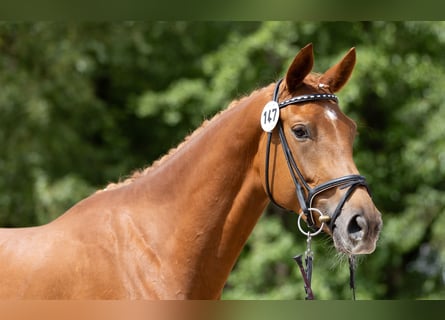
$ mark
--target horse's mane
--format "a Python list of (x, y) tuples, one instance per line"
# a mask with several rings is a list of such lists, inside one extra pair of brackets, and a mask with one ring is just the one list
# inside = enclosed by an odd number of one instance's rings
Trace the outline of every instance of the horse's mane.
[[(215, 114), (211, 119), (204, 120), (200, 127), (196, 129), (190, 134), (180, 143), (175, 147), (171, 148), (168, 152), (153, 162), (151, 166), (146, 167), (142, 169), (135, 170), (132, 174), (123, 180), (116, 183), (110, 183), (103, 189), (96, 192), (114, 189), (127, 185), (131, 183), (137, 179), (145, 175), (152, 170), (157, 168), (165, 162), (170, 156), (174, 154), (196, 136), (203, 130), (211, 123), (217, 119), (223, 114), (234, 107), (242, 103), (254, 95), (263, 90), (267, 89), (272, 85), (268, 85), (268, 86), (255, 90), (248, 95), (234, 100), (224, 109)], [(306, 77), (304, 83), (309, 86), (315, 87), (321, 74), (316, 73), (312, 73)]]
[(234, 100), (224, 109), (215, 114), (211, 119), (207, 119), (203, 121), (201, 125), (190, 134), (180, 143), (175, 147), (171, 148), (168, 152), (153, 162), (150, 166), (140, 169), (134, 171), (126, 178), (116, 183), (110, 183), (103, 189), (96, 191), (99, 192), (114, 189), (127, 185), (131, 183), (140, 177), (144, 176), (152, 170), (157, 168), (163, 164), (170, 156), (174, 154), (196, 136), (210, 124), (220, 117), (224, 113), (241, 103), (242, 103), (253, 95), (265, 88), (261, 88), (254, 91), (248, 95)]

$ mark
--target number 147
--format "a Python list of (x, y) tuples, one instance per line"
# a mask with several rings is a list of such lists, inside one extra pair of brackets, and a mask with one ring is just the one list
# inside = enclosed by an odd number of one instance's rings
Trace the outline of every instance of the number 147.
[(271, 109), (273, 110), (268, 110), (264, 111), (263, 115), (264, 119), (264, 123), (266, 124), (272, 122), (274, 122), (276, 118), (277, 114), (277, 109)]

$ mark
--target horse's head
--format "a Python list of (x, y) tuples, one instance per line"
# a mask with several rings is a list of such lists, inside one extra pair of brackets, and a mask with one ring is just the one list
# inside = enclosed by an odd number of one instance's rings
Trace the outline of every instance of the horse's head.
[(284, 208), (303, 212), (303, 219), (319, 228), (322, 224), (320, 216), (328, 216), (331, 221), (324, 223), (324, 230), (332, 235), (335, 247), (339, 251), (351, 254), (364, 254), (374, 252), (382, 224), (381, 215), (372, 201), (364, 177), (360, 176), (353, 160), (353, 143), (356, 132), (356, 124), (341, 112), (334, 93), (340, 90), (348, 80), (355, 64), (355, 50), (351, 49), (342, 60), (321, 75), (311, 73), (313, 62), (313, 54), (312, 45), (308, 45), (299, 52), (293, 61), (283, 81), (277, 84), (274, 99), (278, 104), (280, 120), (270, 132), (268, 141), (263, 145), (266, 156), (266, 164), (263, 174), (266, 190), (273, 201)]

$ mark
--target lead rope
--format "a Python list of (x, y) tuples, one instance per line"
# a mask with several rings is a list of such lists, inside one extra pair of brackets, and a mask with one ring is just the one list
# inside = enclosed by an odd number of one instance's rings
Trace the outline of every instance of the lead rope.
[[(300, 213), (297, 223), (300, 232), (307, 237), (306, 244), (306, 250), (304, 254), (305, 258), (303, 266), (302, 254), (293, 257), (298, 266), (303, 279), (306, 295), (305, 300), (314, 300), (315, 296), (311, 287), (312, 274), (314, 257), (314, 253), (311, 246), (312, 237), (318, 235), (322, 230), (324, 226), (324, 222), (321, 225), (319, 229), (314, 232), (304, 231), (301, 225), (301, 221), (303, 213)], [(352, 300), (356, 301), (355, 284), (355, 271), (356, 265), (355, 256), (351, 254), (348, 258), (350, 275), (349, 276), (349, 285), (352, 292)], [(310, 211), (316, 211), (319, 215), (319, 220), (324, 221), (327, 216), (322, 213), (319, 209), (313, 208), (309, 208)]]
[[(307, 231), (307, 248), (305, 252), (305, 266), (303, 265), (302, 256), (301, 254), (293, 257), (296, 262), (298, 266), (303, 279), (306, 295), (305, 300), (314, 300), (315, 298), (314, 294), (311, 287), (312, 272), (313, 266), (313, 252), (311, 248), (311, 233)], [(355, 267), (356, 269), (355, 256), (350, 254), (348, 258), (349, 264), (349, 273), (350, 271), (349, 280), (349, 284), (352, 294), (352, 300), (356, 301), (355, 284)]]
[[(323, 221), (319, 229), (314, 232), (304, 231), (301, 225), (301, 220), (304, 213), (300, 213), (297, 223), (299, 229), (301, 233), (307, 237), (306, 244), (306, 250), (304, 254), (305, 258), (305, 264), (303, 267), (302, 255), (298, 255), (293, 258), (298, 265), (300, 271), (303, 278), (305, 291), (306, 291), (306, 300), (314, 300), (315, 298), (311, 287), (311, 283), (313, 266), (314, 254), (311, 247), (312, 236), (313, 237), (319, 234), (322, 230), (324, 226), (324, 222)], [(308, 208), (309, 212), (315, 211), (318, 213), (321, 220), (324, 221), (323, 217), (327, 217), (319, 209), (313, 208)]]
[(305, 252), (305, 268), (303, 265), (302, 259), (302, 255), (298, 255), (293, 258), (298, 265), (303, 278), (305, 291), (306, 291), (306, 300), (314, 300), (314, 295), (311, 286), (312, 273), (313, 259), (313, 252), (311, 249), (311, 235), (308, 231), (307, 242), (307, 249)]

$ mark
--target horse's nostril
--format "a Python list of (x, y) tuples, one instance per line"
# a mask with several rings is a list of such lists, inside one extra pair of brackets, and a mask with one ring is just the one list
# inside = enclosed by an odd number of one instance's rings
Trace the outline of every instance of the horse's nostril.
[(348, 233), (350, 238), (355, 241), (359, 241), (362, 240), (366, 229), (366, 222), (365, 218), (359, 215), (355, 215), (350, 221), (348, 225)]

